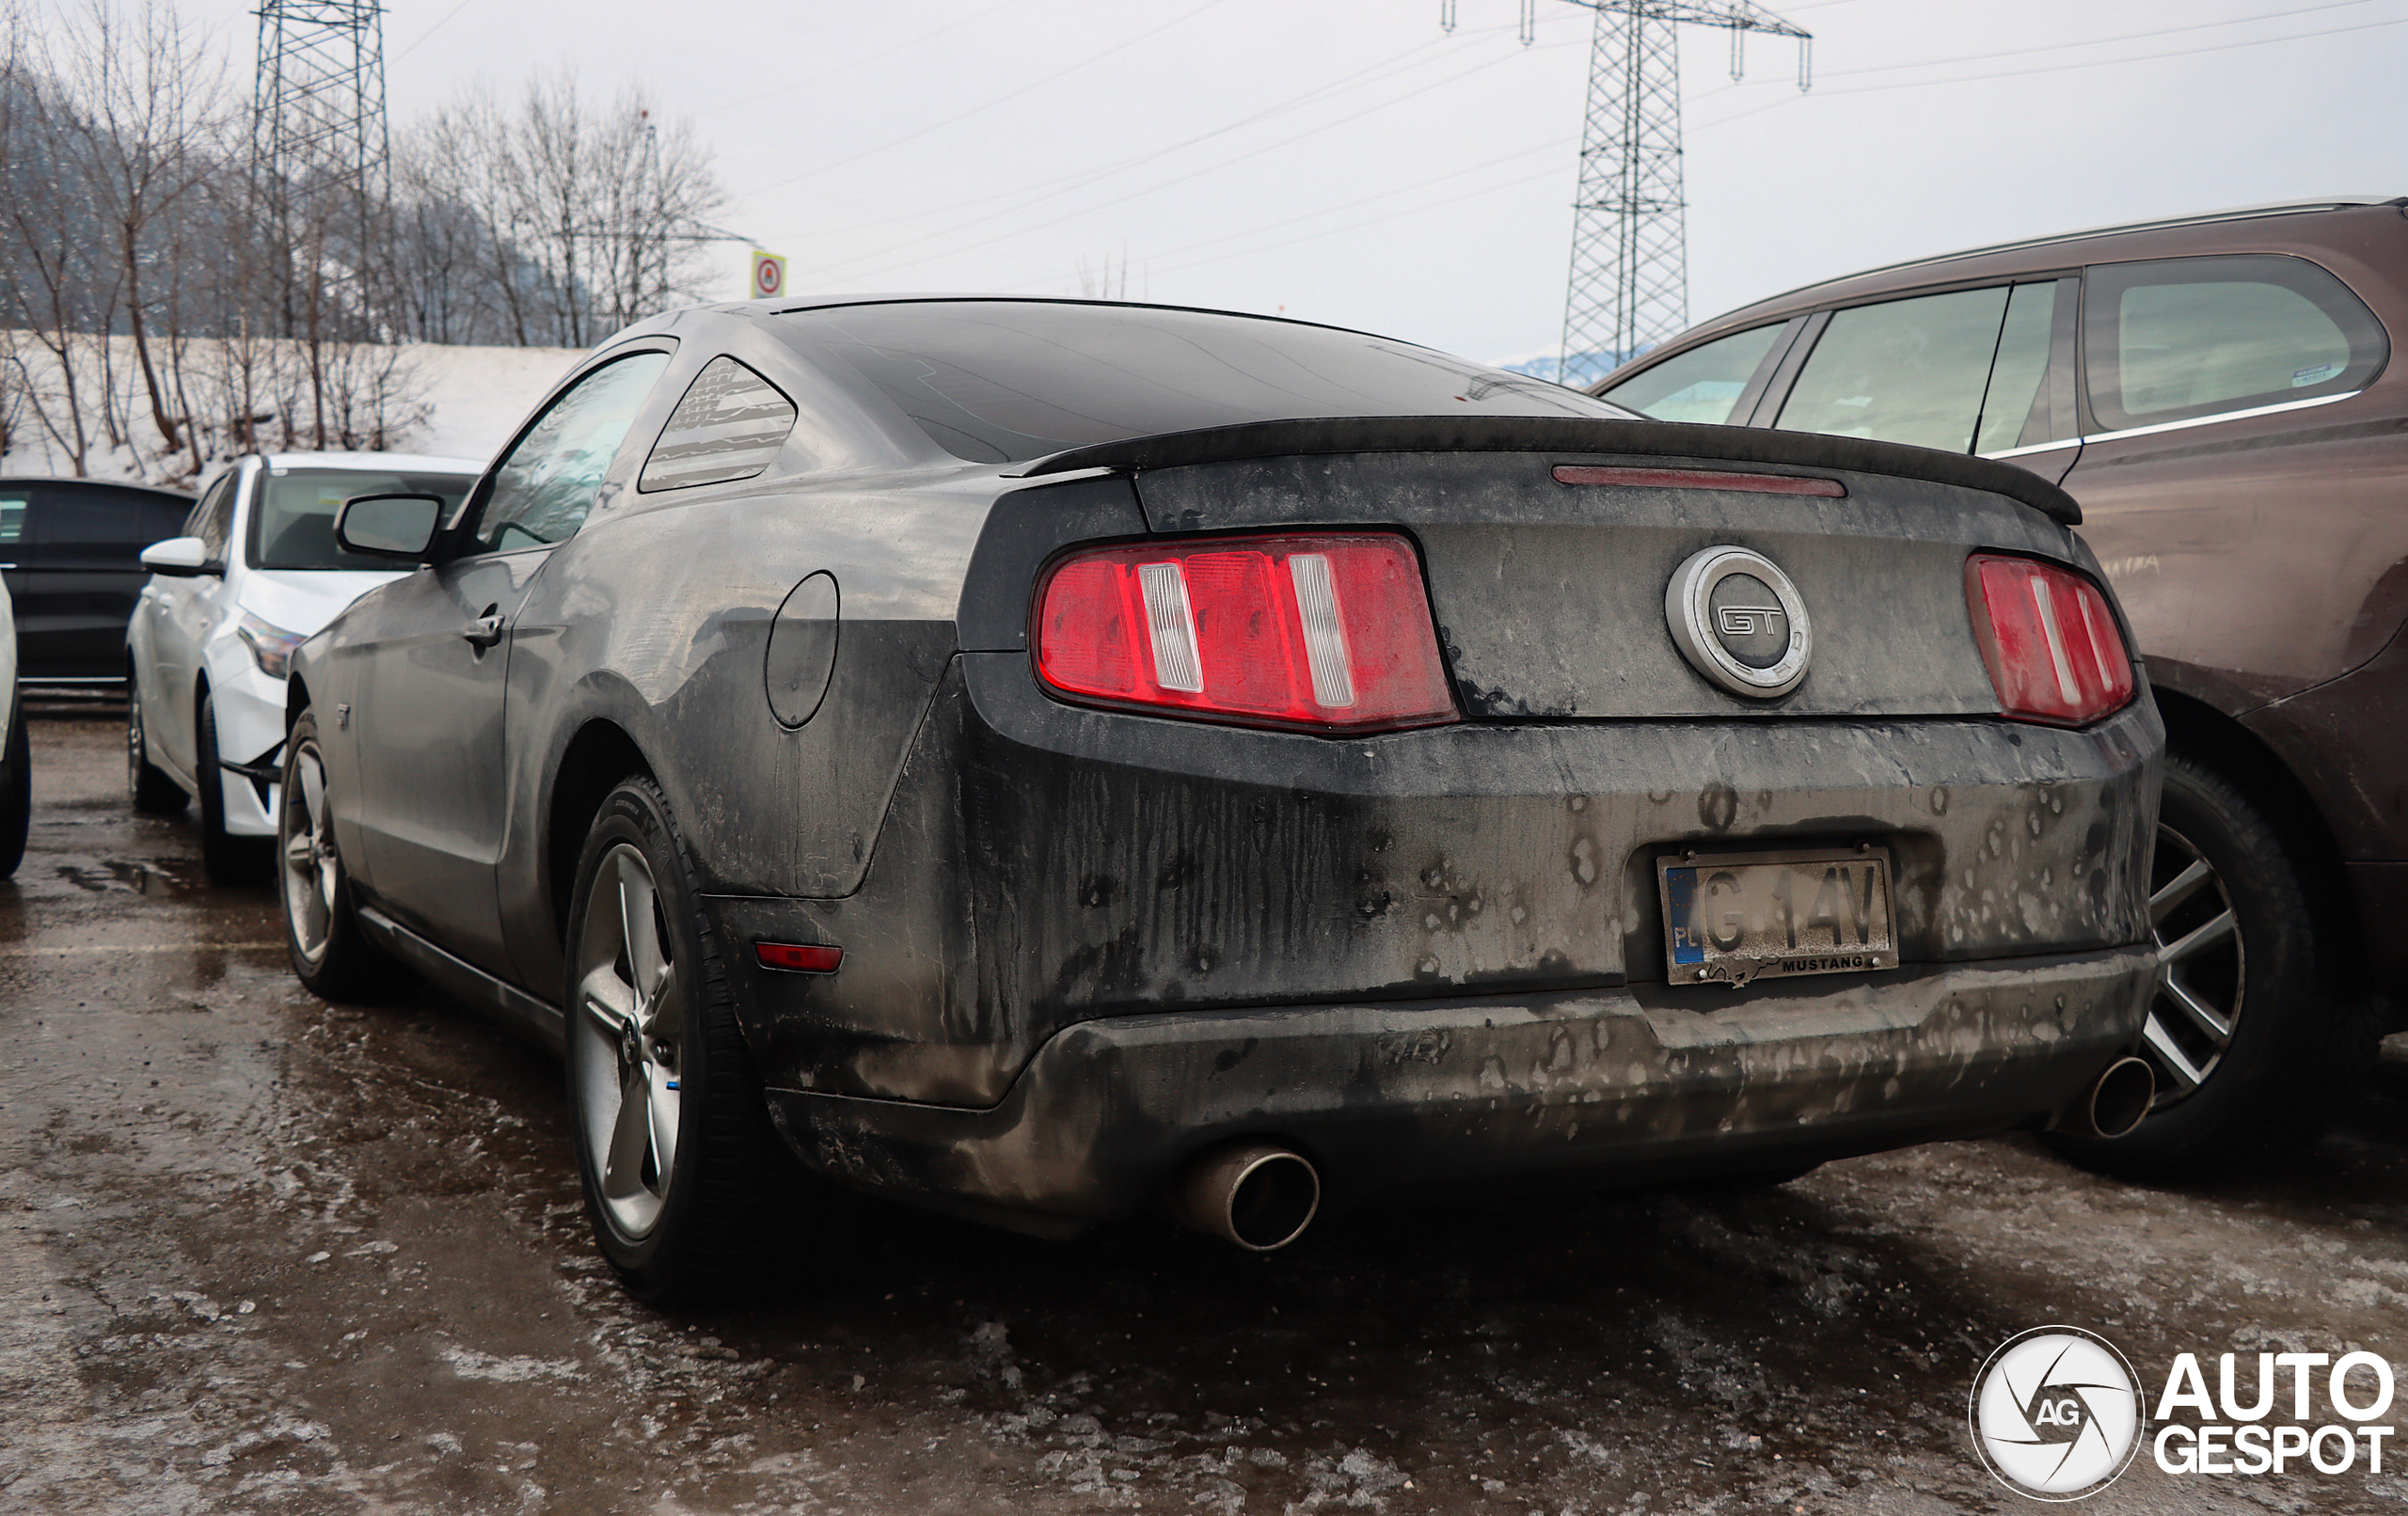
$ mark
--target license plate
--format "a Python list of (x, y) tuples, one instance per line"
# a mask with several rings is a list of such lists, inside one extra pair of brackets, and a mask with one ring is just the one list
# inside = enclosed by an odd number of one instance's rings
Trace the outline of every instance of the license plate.
[(1756, 977), (1884, 970), (1898, 965), (1887, 851), (1877, 846), (1846, 849), (1721, 855), (1685, 853), (1656, 859), (1668, 948), (1668, 978), (1673, 983), (1723, 982), (1740, 986)]

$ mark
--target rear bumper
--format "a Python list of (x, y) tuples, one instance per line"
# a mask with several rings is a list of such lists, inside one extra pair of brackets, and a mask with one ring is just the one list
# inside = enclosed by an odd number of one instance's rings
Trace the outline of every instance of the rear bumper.
[(993, 1108), (948, 1107), (785, 1089), (768, 1092), (781, 1129), (814, 1167), (861, 1187), (1041, 1232), (1066, 1233), (1142, 1208), (1195, 1153), (1239, 1136), (1280, 1139), (1313, 1158), (1337, 1206), (1403, 1189), (1547, 1175), (1633, 1181), (1770, 1167), (2046, 1123), (2065, 1112), (2112, 1059), (2136, 1046), (2154, 981), (2150, 949), (2127, 949), (1749, 987), (1640, 987), (1590, 993), (1125, 1016), (1079, 1022), (1050, 1036)]
[[(964, 655), (942, 686), (900, 773), (860, 891), (839, 898), (714, 894), (705, 899), (722, 943), (766, 940), (839, 945), (844, 968), (830, 976), (764, 972), (740, 947), (726, 957), (751, 1049), (771, 1085), (956, 1107), (995, 1106), (1049, 1040), (1091, 1021), (1295, 1005), (1539, 1003), (1545, 997), (1604, 996), (1666, 977), (1656, 859), (1668, 851), (1738, 852), (1880, 845), (1893, 858), (1899, 953), (1909, 965), (2022, 962), (2142, 942), (2163, 730), (2147, 700), (2083, 732), (2018, 726), (1998, 720), (1465, 723), (1343, 741), (1073, 708), (1045, 698), (1019, 655)], [(1798, 1001), (1821, 998), (1829, 982), (1802, 981)]]

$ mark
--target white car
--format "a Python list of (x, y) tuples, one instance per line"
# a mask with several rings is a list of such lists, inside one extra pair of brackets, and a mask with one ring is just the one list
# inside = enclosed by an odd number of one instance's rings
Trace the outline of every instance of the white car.
[(24, 720), (17, 677), (17, 651), (12, 605), (4, 581), (0, 583), (0, 880), (11, 876), (21, 861), (28, 835), (30, 817), (30, 742)]
[(127, 627), (129, 783), (136, 811), (169, 814), (198, 799), (204, 870), (214, 882), (258, 877), (276, 832), (275, 799), (286, 716), (285, 676), (291, 651), (366, 591), (399, 576), (388, 561), (356, 558), (337, 548), (332, 533), (333, 513), (349, 497), (391, 493), (434, 494), (456, 507), (483, 467), (469, 460), (388, 453), (289, 453), (240, 458), (204, 491), (181, 536), (151, 545), (140, 557), (150, 574)]

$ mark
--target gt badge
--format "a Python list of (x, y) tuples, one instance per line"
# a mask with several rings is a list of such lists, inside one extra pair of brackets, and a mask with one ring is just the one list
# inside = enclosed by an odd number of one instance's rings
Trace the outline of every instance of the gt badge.
[(1803, 679), (1812, 649), (1812, 624), (1801, 596), (1784, 574), (1763, 556), (1737, 546), (1717, 545), (1693, 554), (1674, 573), (1666, 591), (1666, 613), (1673, 640), (1691, 665), (1717, 685), (1737, 695), (1766, 700), (1786, 694)]

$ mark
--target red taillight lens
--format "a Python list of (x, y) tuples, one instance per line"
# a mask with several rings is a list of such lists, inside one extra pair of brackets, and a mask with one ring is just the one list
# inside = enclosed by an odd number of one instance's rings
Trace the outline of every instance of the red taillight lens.
[(2063, 567), (2023, 558), (1974, 554), (1967, 562), (1966, 584), (1972, 624), (2004, 712), (2013, 719), (2066, 725), (2084, 725), (2124, 706), (2134, 693), (2131, 661), (2103, 592), (2089, 580)]
[(1244, 723), (1325, 731), (1387, 729), (1451, 721), (1457, 714), (1441, 665), (1417, 555), (1408, 541), (1387, 534), (1299, 535), (1131, 545), (1081, 552), (1057, 563), (1039, 589), (1032, 651), (1042, 681), (1069, 698)]

